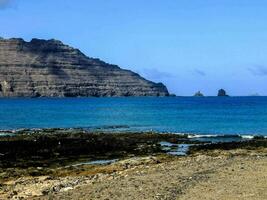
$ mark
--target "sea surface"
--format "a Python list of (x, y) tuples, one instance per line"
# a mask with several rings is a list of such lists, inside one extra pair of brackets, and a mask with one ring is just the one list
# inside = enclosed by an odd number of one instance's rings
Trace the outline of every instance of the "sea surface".
[(61, 98), (11, 99), (0, 99), (0, 130), (13, 130), (27, 128), (82, 128), (105, 131), (149, 131), (151, 130), (161, 132), (184, 133), (211, 135), (263, 135), (267, 136), (267, 97), (173, 97), (164, 97), (160, 98), (146, 97), (127, 97), (123, 98)]

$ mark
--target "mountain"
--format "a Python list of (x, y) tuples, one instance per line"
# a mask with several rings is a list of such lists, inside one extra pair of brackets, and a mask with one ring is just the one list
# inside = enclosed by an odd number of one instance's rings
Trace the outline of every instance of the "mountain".
[(60, 41), (54, 39), (50, 40), (32, 39), (29, 43), (19, 38), (6, 39), (0, 38), (0, 97), (86, 97), (93, 96), (97, 97), (108, 96), (169, 96), (167, 88), (161, 83), (156, 83), (146, 80), (136, 73), (131, 71), (122, 69), (118, 66), (106, 63), (103, 61), (85, 56), (81, 51), (64, 44)]

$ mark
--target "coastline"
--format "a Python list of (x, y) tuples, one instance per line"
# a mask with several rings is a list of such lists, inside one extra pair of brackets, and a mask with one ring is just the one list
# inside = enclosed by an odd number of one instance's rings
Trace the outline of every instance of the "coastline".
[(25, 134), (46, 134), (57, 133), (55, 134), (62, 133), (88, 133), (88, 134), (92, 133), (115, 134), (123, 133), (130, 134), (141, 133), (168, 134), (176, 135), (190, 139), (207, 138), (239, 138), (246, 139), (263, 138), (267, 138), (267, 134), (257, 133), (229, 133), (225, 134), (217, 133), (185, 132), (169, 131), (160, 131), (151, 129), (137, 130), (130, 130), (130, 126), (124, 125), (108, 125), (100, 127), (85, 127), (63, 128), (60, 127), (56, 128), (28, 128), (6, 129), (0, 129), (0, 138), (6, 136), (17, 136)]
[[(76, 190), (82, 187), (87, 187), (91, 188), (92, 184), (103, 184), (107, 181), (111, 181), (116, 183), (116, 179), (119, 178), (118, 184), (125, 180), (121, 175), (128, 176), (133, 172), (152, 169), (157, 169), (161, 164), (167, 169), (169, 165), (180, 165), (184, 162), (188, 163), (181, 168), (182, 173), (188, 172), (197, 173), (202, 170), (208, 170), (211, 165), (227, 165), (230, 158), (239, 160), (246, 159), (251, 160), (260, 156), (260, 161), (266, 164), (267, 146), (267, 139), (263, 137), (257, 137), (238, 141), (218, 142), (196, 140), (185, 135), (171, 134), (160, 134), (151, 132), (141, 133), (113, 133), (87, 132), (81, 129), (40, 129), (38, 130), (21, 130), (13, 136), (4, 136), (0, 137), (0, 151), (1, 155), (0, 176), (0, 198), (7, 199), (24, 198), (29, 199), (36, 198), (47, 199), (51, 197), (54, 199), (68, 199), (67, 196), (79, 195)], [(211, 163), (191, 171), (193, 170), (187, 166), (196, 165), (195, 160), (199, 158), (203, 158), (203, 162)], [(147, 195), (148, 199), (155, 199), (154, 194), (141, 193), (139, 195)], [(96, 191), (86, 194), (91, 198), (100, 193)], [(110, 185), (108, 192), (112, 194), (117, 193)], [(162, 177), (162, 181), (167, 186), (169, 180)], [(218, 157), (222, 160), (220, 164), (217, 163)], [(148, 173), (151, 178), (156, 174)], [(110, 199), (122, 199), (115, 197)], [(83, 198), (77, 196), (77, 199)]]

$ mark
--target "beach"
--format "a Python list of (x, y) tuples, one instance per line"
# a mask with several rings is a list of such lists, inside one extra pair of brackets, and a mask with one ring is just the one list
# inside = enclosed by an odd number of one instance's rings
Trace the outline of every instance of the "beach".
[(198, 155), (186, 158), (177, 158), (173, 160), (156, 164), (154, 163), (142, 163), (136, 166), (132, 166), (128, 169), (112, 173), (106, 176), (102, 175), (94, 182), (78, 186), (74, 189), (66, 188), (67, 192), (62, 192), (34, 199), (193, 199), (223, 199), (227, 200), (232, 199), (256, 199), (261, 200), (267, 198), (266, 185), (267, 164), (266, 151), (260, 153), (256, 151), (249, 152), (236, 150), (227, 152), (222, 151), (220, 156)]
[[(14, 149), (6, 152), (6, 155), (1, 154), (0, 193), (0, 199), (266, 199), (267, 161), (267, 140), (262, 137), (241, 141), (212, 143), (192, 141), (186, 135), (147, 133), (85, 133), (80, 130), (49, 129), (32, 132), (24, 131), (15, 136), (0, 137), (1, 153), (6, 149)], [(173, 156), (178, 145), (191, 144), (185, 156)], [(24, 148), (24, 153), (19, 147), (25, 147), (25, 142), (29, 145), (36, 143), (32, 148)], [(167, 144), (173, 144), (166, 150)], [(50, 151), (44, 150), (49, 146)], [(40, 146), (39, 142), (46, 145)], [(80, 141), (88, 141), (84, 143)]]

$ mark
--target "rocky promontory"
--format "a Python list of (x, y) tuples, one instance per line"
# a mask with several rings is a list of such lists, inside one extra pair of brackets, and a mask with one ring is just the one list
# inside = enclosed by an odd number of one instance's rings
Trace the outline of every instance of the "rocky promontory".
[(122, 69), (118, 66), (106, 63), (98, 59), (88, 57), (78, 50), (62, 43), (57, 40), (49, 40), (33, 39), (29, 42), (17, 38), (5, 39), (0, 39), (0, 97), (84, 97), (93, 96), (97, 97), (106, 96), (169, 96), (167, 88), (161, 83), (156, 83), (146, 80), (136, 73), (131, 71)]

